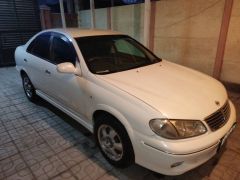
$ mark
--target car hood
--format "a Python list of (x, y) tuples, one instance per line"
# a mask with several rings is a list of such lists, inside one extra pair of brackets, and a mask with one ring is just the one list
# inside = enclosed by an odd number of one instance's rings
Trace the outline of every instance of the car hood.
[[(202, 120), (207, 116), (211, 114), (221, 107), (227, 101), (227, 94), (223, 85), (219, 82), (211, 77), (197, 71), (163, 60), (162, 62), (147, 66), (122, 72), (99, 76), (109, 83), (139, 99), (152, 107), (162, 113), (164, 117), (176, 119), (195, 119)], [(217, 100), (221, 105), (216, 105)]]

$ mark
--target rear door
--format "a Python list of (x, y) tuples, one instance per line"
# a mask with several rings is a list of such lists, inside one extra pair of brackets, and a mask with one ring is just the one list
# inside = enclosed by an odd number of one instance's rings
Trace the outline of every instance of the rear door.
[(27, 73), (36, 89), (40, 89), (40, 90), (44, 91), (46, 87), (46, 75), (45, 77), (46, 72), (44, 71), (48, 68), (45, 66), (49, 65), (46, 62), (50, 61), (50, 47), (51, 33), (49, 32), (45, 32), (36, 37), (30, 44), (27, 49), (27, 55), (24, 60), (24, 66), (26, 69)]

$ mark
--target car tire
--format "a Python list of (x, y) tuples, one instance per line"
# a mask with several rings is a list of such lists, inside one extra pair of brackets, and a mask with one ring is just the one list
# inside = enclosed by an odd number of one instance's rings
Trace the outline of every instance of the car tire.
[(27, 75), (28, 74), (23, 73), (25, 74), (22, 74), (22, 82), (24, 91), (27, 97), (31, 102), (35, 102), (37, 98), (36, 92), (34, 87), (30, 79)]
[(124, 168), (130, 166), (134, 161), (134, 153), (131, 141), (125, 128), (124, 127), (117, 119), (110, 115), (105, 115), (100, 118), (97, 119), (95, 124), (94, 131), (96, 141), (99, 148), (104, 157), (106, 158), (109, 163), (117, 167)]

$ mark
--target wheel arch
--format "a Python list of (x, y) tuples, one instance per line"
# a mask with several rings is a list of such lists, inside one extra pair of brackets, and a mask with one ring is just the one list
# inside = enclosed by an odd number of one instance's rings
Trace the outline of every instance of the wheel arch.
[(29, 76), (28, 77), (30, 80), (34, 88), (36, 89), (35, 82), (34, 84), (31, 78), (28, 74), (26, 70), (24, 69), (26, 68), (21, 68), (19, 71), (21, 78), (23, 78), (23, 75)]
[(111, 115), (112, 116), (116, 119), (123, 125), (126, 130), (131, 141), (133, 141), (133, 130), (130, 124), (125, 116), (117, 110), (112, 107), (105, 105), (101, 105), (93, 112), (92, 116), (93, 124), (93, 128), (97, 120), (97, 117), (101, 116), (105, 114)]
[[(93, 119), (93, 132), (95, 135), (96, 137), (96, 130), (95, 128), (96, 122), (100, 116), (109, 115), (116, 119), (123, 127), (125, 129), (126, 133), (127, 134), (130, 141), (132, 155), (133, 155), (130, 161), (131, 161), (130, 165), (133, 162), (135, 162), (136, 158), (135, 156), (136, 154), (134, 138), (134, 135), (133, 130), (130, 124), (124, 116), (124, 115), (115, 109), (109, 106), (104, 105), (101, 109), (99, 109), (95, 110), (92, 117)], [(129, 150), (130, 152), (130, 149)]]
[(26, 71), (23, 69), (21, 69), (20, 72), (21, 77), (23, 77), (23, 75), (27, 75)]

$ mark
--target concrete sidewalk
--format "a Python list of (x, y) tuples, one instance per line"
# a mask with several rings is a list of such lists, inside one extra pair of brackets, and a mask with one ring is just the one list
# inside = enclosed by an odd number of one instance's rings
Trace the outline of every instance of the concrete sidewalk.
[[(14, 67), (8, 68), (0, 68), (0, 179), (13, 179), (11, 180), (21, 179), (25, 180), (32, 179), (54, 179), (58, 180), (63, 179), (134, 179), (138, 180), (145, 179), (222, 179), (230, 180), (235, 179), (240, 179), (240, 129), (239, 125), (229, 138), (226, 149), (220, 158), (218, 163), (213, 159), (199, 167), (183, 175), (175, 177), (159, 177), (150, 171), (137, 165), (133, 165), (125, 169), (116, 169), (106, 162), (95, 145), (92, 135), (84, 128), (72, 119), (42, 99), (36, 104), (29, 102), (25, 96), (22, 86), (20, 77)], [(238, 120), (240, 111), (240, 94), (232, 93), (228, 93), (236, 106), (238, 113)]]

